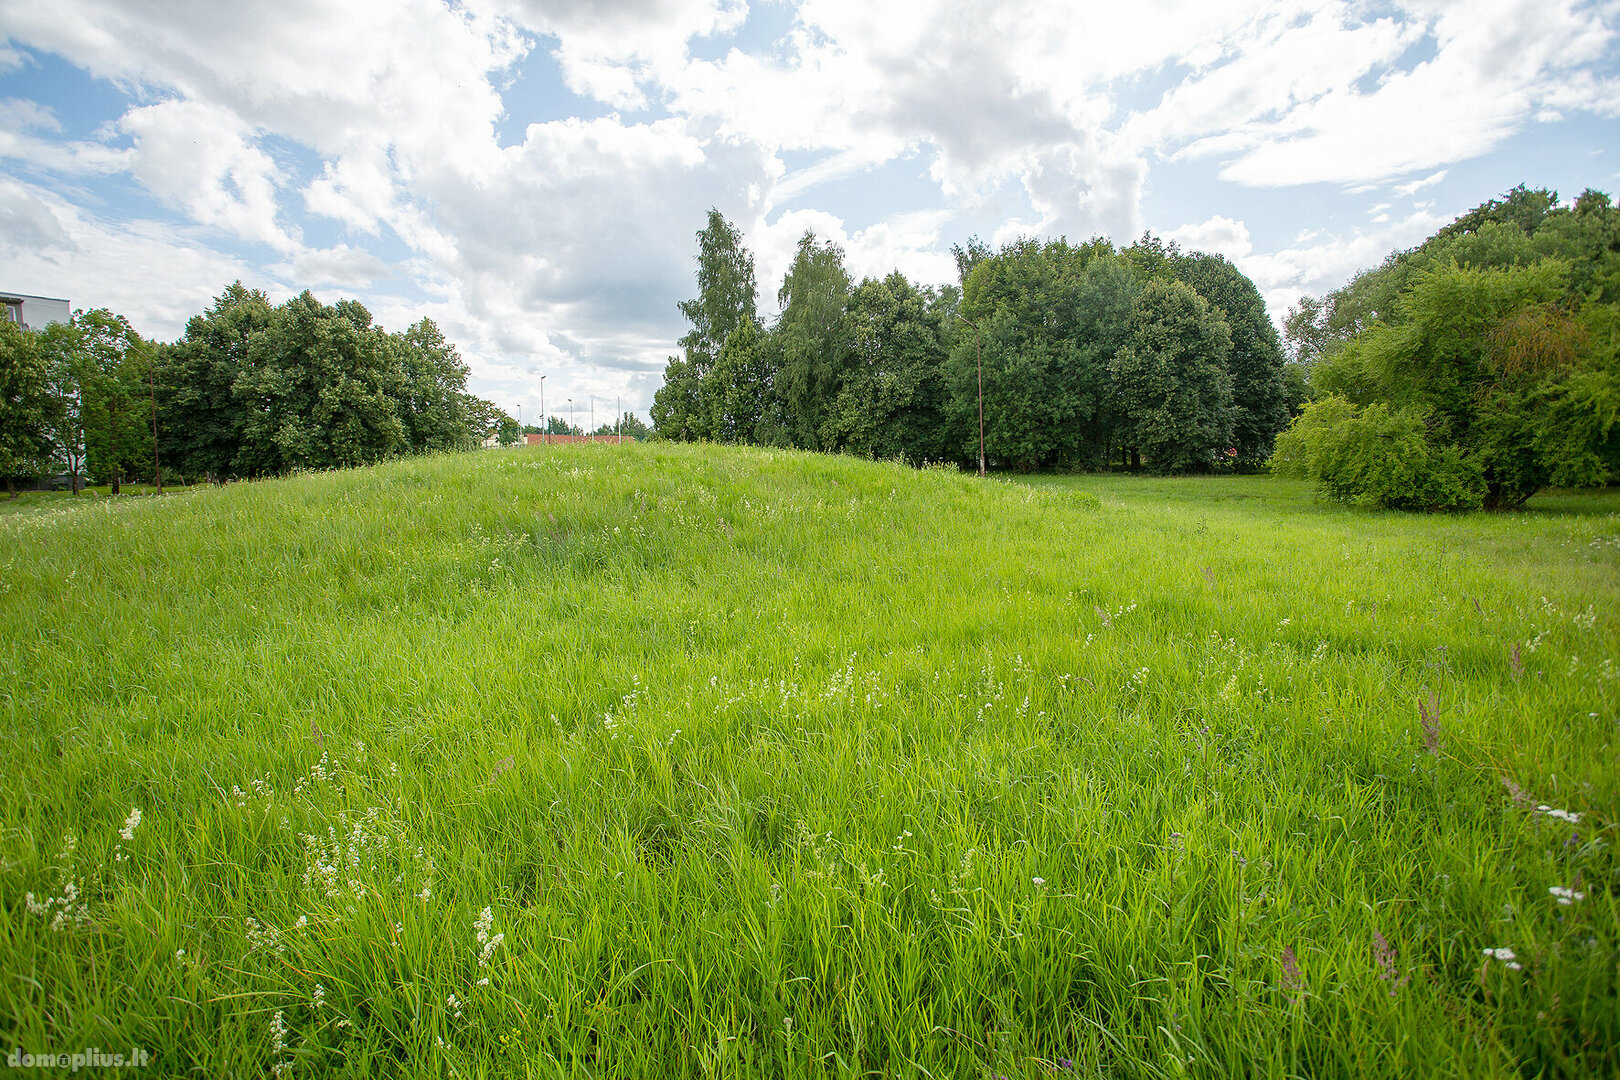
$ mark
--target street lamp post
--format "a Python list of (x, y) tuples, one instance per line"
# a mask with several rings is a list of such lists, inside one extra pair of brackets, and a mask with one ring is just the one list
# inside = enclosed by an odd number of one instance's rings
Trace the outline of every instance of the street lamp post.
[(544, 405), (544, 382), (547, 376), (543, 375), (540, 378), (540, 397), (542, 408), (542, 434), (544, 443), (549, 444), (549, 421), (546, 415)]
[(568, 398), (570, 413), (569, 425), (571, 439), (575, 428), (574, 419), (574, 411), (572, 398)]
[(980, 327), (958, 311), (956, 316), (974, 328), (978, 382), (979, 442), (979, 474), (982, 479), (986, 476), (986, 466), (984, 432), (983, 388), (982, 381), (982, 357)]

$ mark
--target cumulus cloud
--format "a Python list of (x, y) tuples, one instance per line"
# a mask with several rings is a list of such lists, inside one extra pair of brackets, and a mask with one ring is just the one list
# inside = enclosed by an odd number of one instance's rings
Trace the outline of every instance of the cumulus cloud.
[(1178, 243), (1183, 250), (1198, 251), (1222, 255), (1235, 264), (1252, 253), (1253, 246), (1248, 228), (1244, 222), (1216, 215), (1201, 223), (1184, 225), (1166, 233), (1164, 239)]

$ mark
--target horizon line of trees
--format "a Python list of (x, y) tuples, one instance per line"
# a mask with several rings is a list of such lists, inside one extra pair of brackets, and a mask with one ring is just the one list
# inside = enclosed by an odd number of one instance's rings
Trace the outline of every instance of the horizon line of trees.
[(67, 473), (76, 493), (83, 478), (118, 491), (122, 482), (157, 479), (218, 481), (369, 464), (401, 455), (473, 448), (490, 433), (517, 426), (494, 404), (466, 392), (467, 366), (430, 318), (394, 334), (374, 325), (369, 311), (355, 300), (324, 304), (307, 291), (278, 305), (238, 281), (226, 288), (207, 311), (190, 319), (181, 338), (172, 343), (149, 342), (125, 318), (104, 309), (75, 312), (71, 321), (35, 330), (0, 322), (0, 472), (15, 497), (14, 478)]
[(698, 296), (678, 306), (693, 327), (669, 362), (651, 410), (659, 438), (790, 447), (925, 462), (978, 460), (981, 365), (985, 451), (992, 464), (1026, 470), (1046, 466), (1101, 468), (1116, 464), (1163, 473), (1261, 466), (1304, 392), (1303, 376), (1288, 369), (1278, 335), (1252, 282), (1220, 255), (1184, 251), (1148, 235), (1123, 249), (1100, 237), (1083, 244), (1023, 239), (993, 251), (976, 240), (955, 249), (960, 283), (937, 288), (912, 284), (900, 271), (856, 283), (843, 265), (843, 250), (806, 232), (778, 293), (780, 316), (767, 328), (758, 313), (753, 261), (736, 228), (714, 209), (698, 239)]

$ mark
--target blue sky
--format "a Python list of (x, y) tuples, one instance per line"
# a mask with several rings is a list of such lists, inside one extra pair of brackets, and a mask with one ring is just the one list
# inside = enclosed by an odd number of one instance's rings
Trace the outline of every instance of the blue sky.
[(951, 246), (976, 236), (996, 244), (1024, 235), (1133, 239), (1145, 230), (1230, 257), (1257, 282), (1277, 319), (1302, 293), (1320, 294), (1513, 184), (1620, 192), (1620, 1), (1480, 0), (1470, 3), (1014, 3), (691, 0), (465, 0), (311, 0), (223, 5), (211, 0), (0, 1), (0, 287), (113, 308), (150, 336), (170, 340), (233, 279), (283, 297), (308, 288), (324, 299), (358, 298), (391, 330), (431, 316), (471, 364), (471, 389), (528, 418), (567, 399), (645, 411), (683, 327), (675, 304), (694, 293), (694, 234), (713, 205), (743, 229), (755, 257), (767, 317), (794, 244), (807, 228), (840, 244), (857, 276), (899, 270), (925, 284), (952, 278)]

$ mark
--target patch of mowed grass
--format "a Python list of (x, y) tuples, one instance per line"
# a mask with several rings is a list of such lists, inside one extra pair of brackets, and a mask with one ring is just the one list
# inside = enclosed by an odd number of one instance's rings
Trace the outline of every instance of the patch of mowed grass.
[(1502, 516), (1417, 517), (1339, 510), (1280, 480), (1043, 478), (1028, 484), (809, 455), (628, 444), (493, 451), (143, 499), (88, 501), (5, 517), (0, 629), (5, 782), (0, 797), (0, 1010), (8, 1052), (141, 1045), (161, 1075), (909, 1076), (1542, 1075), (1613, 1073), (1620, 1065), (1615, 843), (1619, 516), (1604, 502)]

